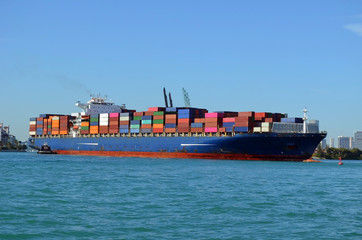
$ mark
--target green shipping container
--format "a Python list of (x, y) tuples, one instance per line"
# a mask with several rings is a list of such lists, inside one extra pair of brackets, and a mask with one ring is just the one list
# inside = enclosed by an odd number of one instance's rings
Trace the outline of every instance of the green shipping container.
[(160, 119), (153, 120), (153, 123), (156, 124), (163, 124), (164, 122), (165, 121), (161, 119)]
[(155, 116), (159, 116), (164, 115), (164, 112), (162, 111), (157, 111), (152, 114)]
[(89, 130), (89, 127), (87, 126), (81, 126), (81, 130)]
[(134, 115), (133, 120), (142, 120), (142, 116), (135, 116)]
[(130, 128), (133, 129), (139, 129), (140, 127), (140, 125), (130, 125)]
[(98, 118), (92, 118), (91, 117), (90, 122), (99, 122)]

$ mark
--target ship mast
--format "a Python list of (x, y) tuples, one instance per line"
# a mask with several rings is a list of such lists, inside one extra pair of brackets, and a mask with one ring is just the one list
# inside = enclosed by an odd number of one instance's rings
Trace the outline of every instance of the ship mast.
[(304, 115), (303, 120), (303, 133), (307, 133), (307, 118), (308, 120), (307, 116), (307, 112), (308, 112), (306, 108), (306, 106), (303, 110)]

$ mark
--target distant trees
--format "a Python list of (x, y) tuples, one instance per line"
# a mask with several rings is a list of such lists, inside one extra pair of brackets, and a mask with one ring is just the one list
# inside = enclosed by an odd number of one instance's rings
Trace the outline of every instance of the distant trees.
[(316, 157), (328, 159), (339, 159), (340, 157), (343, 159), (358, 160), (362, 160), (362, 151), (356, 148), (352, 149), (338, 148), (330, 148), (322, 149), (319, 145), (314, 155), (312, 156)]

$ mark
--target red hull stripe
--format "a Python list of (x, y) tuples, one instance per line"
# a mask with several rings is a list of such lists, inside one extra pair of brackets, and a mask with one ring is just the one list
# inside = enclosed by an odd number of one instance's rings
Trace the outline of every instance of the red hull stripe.
[(197, 153), (175, 152), (138, 152), (116, 151), (88, 151), (66, 150), (56, 150), (55, 152), (59, 154), (76, 155), (82, 155), (105, 156), (128, 157), (160, 158), (184, 158), (207, 159), (214, 159), (237, 160), (261, 160), (284, 161), (302, 161), (309, 158), (304, 156), (282, 156), (260, 155), (238, 154), (229, 154), (207, 153)]

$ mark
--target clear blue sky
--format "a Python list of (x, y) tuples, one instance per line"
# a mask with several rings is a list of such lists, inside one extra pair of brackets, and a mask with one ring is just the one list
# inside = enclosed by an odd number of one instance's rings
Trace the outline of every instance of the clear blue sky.
[(141, 111), (151, 106), (163, 106), (162, 86), (173, 94), (175, 105), (183, 106), (182, 86), (188, 90), (193, 107), (205, 107), (212, 111), (228, 110), (243, 111), (266, 111), (287, 113), (291, 116), (302, 116), (302, 109), (306, 106), (309, 110), (309, 119), (320, 119), (321, 129), (329, 132), (329, 137), (350, 136), (357, 130), (362, 130), (362, 1), (309, 1), (138, 1), (29, 1), (1, 0), (0, 5), (0, 85), (1, 89), (0, 122), (11, 126), (11, 132), (21, 140), (27, 139), (29, 118), (42, 113), (56, 113), (69, 114), (78, 110), (74, 105), (77, 100), (87, 101), (90, 93), (106, 94), (118, 104), (125, 103), (127, 107)]

